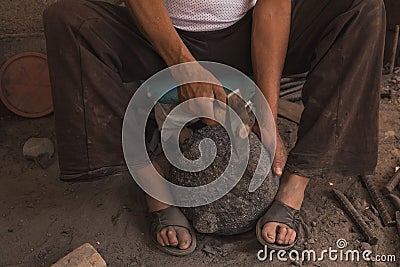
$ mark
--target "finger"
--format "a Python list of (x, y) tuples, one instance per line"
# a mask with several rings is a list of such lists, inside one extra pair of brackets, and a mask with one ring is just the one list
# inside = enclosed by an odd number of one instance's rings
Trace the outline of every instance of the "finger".
[(166, 228), (165, 228), (160, 231), (160, 235), (163, 241), (166, 246), (170, 246), (168, 237), (166, 233), (166, 231), (167, 233)]
[(287, 228), (284, 226), (280, 226), (282, 225), (278, 226), (278, 230), (277, 243), (279, 244), (283, 244), (284, 241), (287, 233)]
[(202, 120), (206, 125), (211, 126), (215, 126), (219, 124), (214, 120), (205, 118), (204, 118)]
[(273, 170), (274, 174), (278, 176), (282, 176), (284, 167), (286, 162), (287, 157), (285, 148), (281, 141), (277, 139), (276, 152), (273, 162)]
[(175, 246), (179, 245), (178, 244), (177, 234), (174, 228), (172, 227), (168, 227), (167, 234), (169, 241), (170, 245), (175, 247)]
[(214, 119), (214, 99), (211, 91), (210, 90), (211, 93), (203, 98), (199, 99), (197, 103), (198, 103), (199, 114), (202, 116), (203, 116), (203, 120), (207, 125), (212, 126), (218, 125), (218, 124)]
[(273, 171), (276, 176), (282, 176), (283, 170), (283, 166), (280, 162), (276, 162), (274, 159), (273, 167)]
[(214, 85), (213, 87), (213, 91), (215, 99), (216, 99), (224, 103), (226, 103), (226, 98), (227, 96), (225, 91), (222, 86), (220, 86)]

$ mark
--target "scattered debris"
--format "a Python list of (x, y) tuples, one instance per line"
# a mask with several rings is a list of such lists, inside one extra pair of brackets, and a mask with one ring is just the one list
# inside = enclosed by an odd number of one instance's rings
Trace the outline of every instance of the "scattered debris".
[(376, 187), (371, 180), (371, 176), (366, 176), (362, 175), (360, 177), (367, 189), (371, 198), (377, 209), (382, 220), (384, 226), (394, 226), (395, 224), (394, 220), (392, 218), (386, 208), (383, 201), (382, 196)]
[(391, 179), (386, 185), (383, 189), (384, 194), (388, 194), (392, 193), (396, 186), (399, 184), (400, 180), (400, 171), (397, 169), (395, 173)]
[(361, 215), (354, 207), (344, 194), (338, 190), (334, 189), (333, 188), (333, 192), (335, 196), (339, 202), (342, 208), (346, 211), (358, 228), (359, 228), (366, 239), (367, 242), (371, 245), (376, 245), (378, 240), (376, 236), (368, 226), (365, 222)]
[(99, 253), (95, 249), (93, 246), (87, 243), (76, 249), (66, 256), (58, 261), (58, 262), (52, 265), (52, 267), (106, 267), (106, 263)]
[(53, 162), (54, 157), (54, 146), (51, 140), (47, 138), (29, 138), (25, 143), (23, 147), (23, 154), (25, 158), (35, 161), (41, 168), (45, 169), (49, 167)]
[(226, 257), (228, 254), (227, 250), (225, 248), (217, 246), (216, 247), (208, 245), (204, 245), (204, 248), (203, 246), (202, 251), (208, 256), (215, 256)]

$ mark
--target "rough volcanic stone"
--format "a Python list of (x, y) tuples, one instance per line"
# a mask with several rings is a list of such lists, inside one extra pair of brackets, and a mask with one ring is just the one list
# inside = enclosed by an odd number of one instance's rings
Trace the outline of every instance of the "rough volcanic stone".
[[(230, 235), (242, 233), (254, 229), (257, 220), (266, 212), (278, 190), (279, 179), (270, 174), (255, 192), (249, 192), (248, 190), (261, 150), (261, 144), (256, 135), (252, 133), (249, 137), (250, 151), (249, 161), (245, 173), (237, 185), (226, 195), (220, 199), (210, 204), (198, 207), (190, 208), (182, 208), (183, 213), (191, 220), (195, 229), (202, 233), (213, 233), (225, 235)], [(207, 184), (217, 179), (225, 170), (230, 158), (230, 145), (229, 136), (222, 126), (205, 127), (195, 132), (181, 147), (184, 156), (193, 161), (201, 156), (198, 148), (200, 141), (206, 138), (210, 138), (215, 142), (217, 150), (217, 155), (212, 165), (200, 172), (186, 172), (171, 166), (169, 180), (176, 184), (184, 186), (197, 186)], [(266, 176), (269, 170), (264, 166), (260, 171)]]

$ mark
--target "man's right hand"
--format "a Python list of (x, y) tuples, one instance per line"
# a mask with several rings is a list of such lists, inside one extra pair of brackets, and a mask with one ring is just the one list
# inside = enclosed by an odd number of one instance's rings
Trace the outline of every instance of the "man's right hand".
[[(190, 63), (182, 67), (178, 73), (172, 75), (178, 80), (205, 81), (209, 81), (209, 83), (203, 82), (198, 82), (186, 83), (178, 88), (178, 95), (181, 102), (192, 99), (201, 97), (204, 98), (209, 98), (209, 100), (202, 99), (190, 108), (196, 114), (212, 117), (214, 117), (214, 112), (213, 110), (214, 98), (226, 104), (226, 94), (220, 82), (207, 70), (203, 68), (200, 64), (194, 63)], [(211, 119), (203, 117), (203, 121), (208, 125), (215, 125), (218, 123)]]

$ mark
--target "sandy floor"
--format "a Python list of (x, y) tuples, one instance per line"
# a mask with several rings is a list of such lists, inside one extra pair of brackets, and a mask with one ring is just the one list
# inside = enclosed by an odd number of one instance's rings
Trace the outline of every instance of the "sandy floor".
[[(150, 240), (145, 219), (145, 208), (143, 204), (143, 196), (128, 173), (89, 183), (66, 183), (58, 180), (58, 166), (56, 162), (45, 171), (22, 157), (22, 145), (30, 137), (49, 137), (54, 140), (54, 116), (33, 120), (23, 119), (11, 114), (0, 105), (0, 240), (0, 266), (48, 266), (82, 244), (88, 242), (95, 246), (110, 266), (159, 266), (163, 264), (180, 266), (187, 265), (244, 266), (265, 265), (257, 259), (256, 254), (262, 247), (257, 243), (254, 231), (238, 236), (226, 237), (199, 235), (197, 250), (191, 255), (184, 258), (176, 258), (165, 255), (155, 249)], [(331, 247), (336, 248), (335, 242), (342, 237), (347, 240), (349, 249), (370, 249), (376, 254), (395, 255), (400, 263), (400, 243), (396, 228), (384, 228), (371, 205), (371, 201), (357, 177), (326, 176), (312, 181), (306, 195), (303, 212), (304, 220), (310, 229), (309, 234), (299, 244), (299, 248), (314, 249), (318, 251)], [(390, 178), (396, 166), (400, 165), (400, 92), (393, 91), (392, 100), (381, 100), (380, 154), (375, 183), (380, 187)], [(337, 188), (343, 191), (358, 208), (362, 209), (368, 223), (379, 238), (378, 244), (370, 248), (348, 217), (344, 215), (331, 193), (331, 188)], [(303, 262), (305, 266), (396, 266), (395, 263), (378, 263), (330, 262), (326, 260), (321, 262)], [(281, 131), (288, 146), (292, 146), (295, 140), (296, 128), (294, 124), (281, 120)], [(275, 260), (272, 266), (289, 266), (289, 262), (280, 262)], [(387, 205), (393, 215), (394, 209), (387, 200)]]

